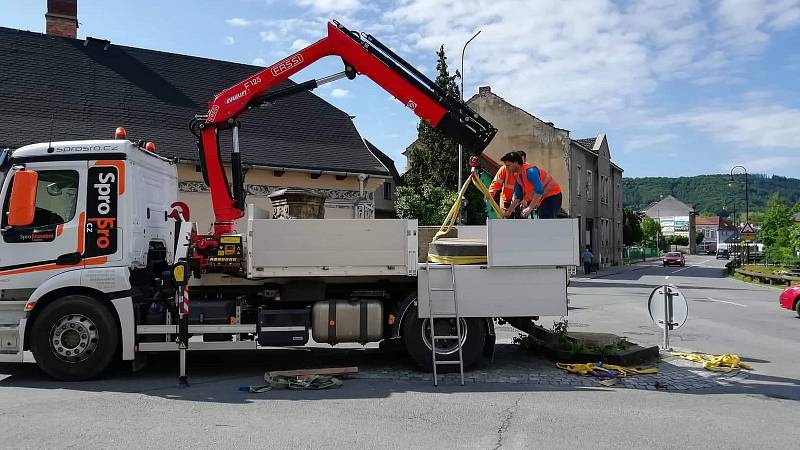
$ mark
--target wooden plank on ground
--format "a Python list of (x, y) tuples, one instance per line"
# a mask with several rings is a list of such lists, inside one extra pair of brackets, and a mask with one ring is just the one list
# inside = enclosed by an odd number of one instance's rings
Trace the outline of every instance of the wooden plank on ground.
[(267, 373), (271, 377), (282, 376), (293, 377), (291, 376), (314, 375), (326, 375), (330, 376), (337, 375), (349, 375), (358, 373), (358, 367), (339, 367), (337, 368), (329, 368), (307, 369), (290, 370), (282, 371), (271, 371)]

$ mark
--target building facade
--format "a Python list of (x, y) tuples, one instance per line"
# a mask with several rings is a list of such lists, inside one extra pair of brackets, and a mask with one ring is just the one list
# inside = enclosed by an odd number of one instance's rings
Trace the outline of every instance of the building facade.
[(569, 130), (559, 128), (534, 116), (493, 93), (490, 87), (481, 87), (478, 94), (469, 99), (468, 104), (497, 128), (498, 133), (484, 152), (481, 161), (486, 171), (497, 170), (497, 161), (508, 151), (525, 150), (529, 162), (545, 169), (560, 184), (562, 191), (562, 216), (579, 219), (581, 249), (590, 247), (595, 256), (595, 262), (601, 266), (621, 264), (623, 247), (622, 228), (622, 169), (612, 162), (608, 140), (605, 134), (586, 139), (572, 139)]
[(702, 233), (704, 237), (702, 242), (697, 246), (697, 252), (701, 254), (705, 253), (710, 254), (716, 253), (717, 249), (720, 248), (720, 244), (729, 244), (734, 243), (736, 236), (736, 227), (718, 216), (699, 216), (695, 218), (696, 233)]
[(689, 241), (689, 245), (687, 249), (690, 253), (697, 253), (697, 245), (694, 239), (696, 231), (696, 212), (694, 208), (672, 196), (668, 195), (659, 201), (651, 204), (644, 212), (645, 215), (651, 218), (660, 224), (663, 236), (672, 236), (676, 235), (686, 237)]

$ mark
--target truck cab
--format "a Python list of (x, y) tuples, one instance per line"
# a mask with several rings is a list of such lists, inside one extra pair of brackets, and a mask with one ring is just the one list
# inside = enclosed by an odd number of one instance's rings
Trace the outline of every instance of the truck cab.
[(75, 377), (75, 366), (101, 367), (105, 364), (77, 364), (93, 359), (111, 359), (118, 345), (123, 359), (134, 359), (133, 298), (137, 293), (131, 283), (171, 263), (174, 252), (175, 227), (168, 215), (177, 196), (176, 168), (173, 162), (124, 139), (41, 143), (3, 152), (0, 158), (0, 199), (2, 203), (0, 222), (0, 362), (22, 362), (24, 350), (32, 350), (39, 364), (53, 366), (47, 372), (59, 378)]

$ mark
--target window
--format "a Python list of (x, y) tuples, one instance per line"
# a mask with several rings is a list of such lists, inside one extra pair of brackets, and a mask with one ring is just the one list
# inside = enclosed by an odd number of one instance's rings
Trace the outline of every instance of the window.
[(393, 194), (392, 183), (388, 181), (385, 181), (383, 185), (383, 191), (384, 199), (388, 200), (392, 200), (393, 198)]
[(607, 178), (600, 174), (599, 179), (599, 186), (601, 190), (600, 195), (600, 202), (603, 204), (607, 204), (607, 200), (606, 179)]
[(577, 197), (581, 197), (582, 187), (582, 182), (581, 184), (582, 176), (582, 170), (581, 165), (577, 165), (577, 172), (576, 195)]
[(591, 170), (587, 170), (587, 174), (586, 189), (587, 194), (586, 197), (589, 202), (593, 201), (593, 183), (592, 176), (593, 174)]
[[(52, 171), (38, 171), (38, 180), (34, 221), (31, 227), (35, 227), (62, 224), (71, 221), (74, 217), (76, 212), (79, 176), (77, 171), (69, 170), (56, 170)], [(3, 226), (6, 226), (6, 221), (11, 191), (10, 190), (5, 201), (3, 219)]]

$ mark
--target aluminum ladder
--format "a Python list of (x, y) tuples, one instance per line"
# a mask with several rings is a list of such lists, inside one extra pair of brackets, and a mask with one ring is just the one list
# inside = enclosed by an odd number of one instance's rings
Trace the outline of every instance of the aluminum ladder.
[[(455, 265), (450, 263), (451, 281), (451, 287), (447, 288), (432, 288), (431, 283), (432, 273), (430, 269), (430, 263), (426, 263), (428, 300), (430, 328), (430, 335), (432, 355), (432, 362), (434, 386), (438, 386), (438, 378), (437, 365), (459, 365), (461, 386), (464, 386), (464, 370), (462, 350), (462, 339), (461, 318), (458, 311), (458, 305), (456, 288)], [(436, 341), (446, 339), (457, 339), (458, 360), (438, 361), (436, 355)], [(435, 315), (433, 305), (433, 292), (451, 292), (453, 297), (453, 309), (454, 315), (445, 314), (443, 315)], [(451, 319), (455, 318), (457, 335), (435, 335), (435, 319)]]

